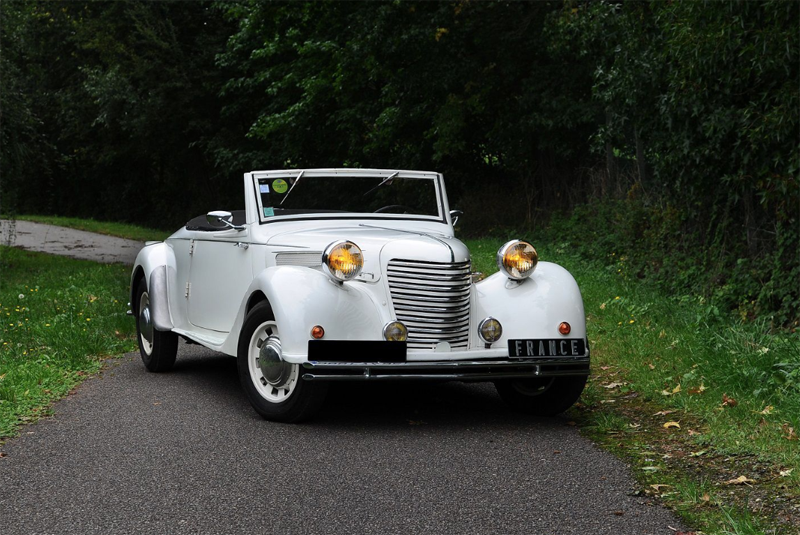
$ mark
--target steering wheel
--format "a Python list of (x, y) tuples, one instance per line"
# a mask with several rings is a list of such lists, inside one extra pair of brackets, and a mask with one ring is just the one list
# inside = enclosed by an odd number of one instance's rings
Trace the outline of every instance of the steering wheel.
[(383, 213), (395, 209), (402, 209), (406, 213), (413, 213), (417, 211), (413, 208), (405, 205), (393, 204), (394, 205), (389, 205), (379, 208), (372, 213)]

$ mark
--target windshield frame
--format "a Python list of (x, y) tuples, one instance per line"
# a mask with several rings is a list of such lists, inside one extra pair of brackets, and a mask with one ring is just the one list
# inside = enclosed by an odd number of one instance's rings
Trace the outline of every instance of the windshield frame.
[[(421, 221), (448, 224), (447, 215), (447, 206), (441, 174), (432, 172), (396, 170), (363, 169), (300, 169), (273, 171), (255, 171), (251, 172), (252, 191), (255, 198), (255, 205), (259, 224), (266, 224), (289, 221), (320, 220), (401, 220)], [(264, 216), (261, 195), (259, 195), (259, 180), (280, 178), (289, 179), (296, 179), (302, 176), (302, 181), (311, 180), (320, 177), (332, 178), (341, 177), (357, 177), (387, 179), (392, 175), (404, 180), (432, 180), (434, 184), (438, 215), (404, 214), (378, 213), (371, 212), (315, 213)], [(382, 187), (391, 187), (386, 184)]]

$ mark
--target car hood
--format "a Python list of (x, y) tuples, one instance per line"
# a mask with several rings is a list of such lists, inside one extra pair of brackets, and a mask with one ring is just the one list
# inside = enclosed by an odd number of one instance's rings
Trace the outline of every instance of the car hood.
[(348, 240), (354, 242), (361, 248), (365, 258), (365, 263), (380, 259), (383, 266), (392, 258), (411, 259), (434, 262), (464, 262), (469, 260), (469, 252), (466, 246), (456, 238), (433, 232), (421, 230), (403, 230), (366, 224), (357, 226), (325, 227), (290, 231), (273, 236), (268, 240), (267, 245), (305, 248), (321, 252), (328, 244), (338, 240)]

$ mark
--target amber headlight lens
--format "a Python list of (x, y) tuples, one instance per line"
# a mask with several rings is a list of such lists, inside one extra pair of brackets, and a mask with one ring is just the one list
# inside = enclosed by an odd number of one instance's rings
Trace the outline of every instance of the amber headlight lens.
[(396, 321), (387, 324), (384, 328), (383, 332), (384, 338), (388, 341), (400, 341), (398, 342), (406, 341), (408, 333), (406, 326), (400, 322)]
[(521, 280), (529, 276), (534, 270), (538, 262), (538, 254), (532, 245), (526, 242), (518, 240), (512, 240), (501, 247), (497, 254), (497, 262), (498, 268), (510, 278), (516, 280)]
[(480, 322), (478, 329), (479, 334), (482, 340), (487, 343), (493, 343), (500, 339), (502, 335), (502, 326), (499, 321), (494, 318), (488, 317)]
[(350, 280), (356, 277), (360, 272), (363, 266), (363, 255), (361, 250), (355, 243), (348, 241), (338, 241), (330, 244), (325, 250), (322, 256), (322, 265), (327, 274), (335, 280), (341, 282)]

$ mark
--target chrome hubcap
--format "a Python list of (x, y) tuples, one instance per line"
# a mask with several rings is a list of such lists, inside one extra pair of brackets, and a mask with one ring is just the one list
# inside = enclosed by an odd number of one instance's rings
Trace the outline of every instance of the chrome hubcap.
[(291, 376), (292, 366), (283, 360), (281, 354), (281, 344), (279, 339), (276, 335), (272, 335), (262, 344), (259, 350), (259, 356), (258, 363), (264, 378), (268, 384), (279, 388), (285, 384)]

